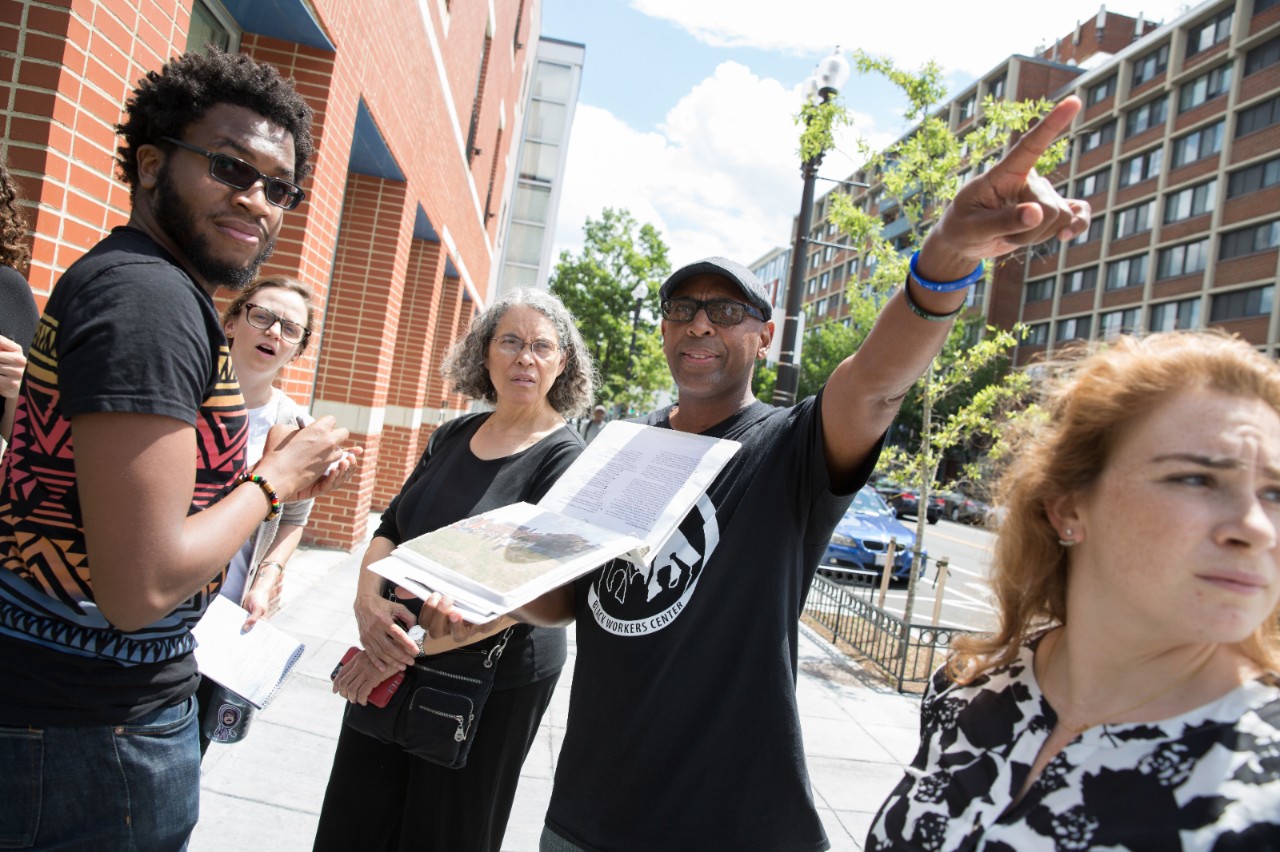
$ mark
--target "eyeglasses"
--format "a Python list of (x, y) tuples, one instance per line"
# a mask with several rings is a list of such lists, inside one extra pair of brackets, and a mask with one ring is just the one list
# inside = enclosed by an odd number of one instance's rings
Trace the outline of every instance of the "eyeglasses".
[(260, 330), (269, 330), (275, 323), (280, 323), (280, 337), (286, 342), (292, 344), (299, 344), (308, 339), (312, 332), (300, 324), (284, 318), (264, 307), (250, 303), (245, 303), (245, 318), (249, 325)]
[(665, 299), (661, 303), (662, 316), (669, 321), (679, 323), (691, 322), (699, 310), (705, 309), (709, 320), (716, 325), (735, 325), (741, 323), (747, 314), (761, 321), (765, 319), (763, 313), (754, 306), (728, 299), (719, 299), (703, 301), (690, 298)]
[(263, 182), (266, 199), (272, 204), (287, 210), (295, 209), (305, 197), (303, 190), (293, 183), (286, 180), (265, 175), (248, 163), (230, 155), (212, 152), (166, 135), (160, 140), (208, 158), (210, 176), (221, 183), (240, 190), (247, 190), (260, 180)]
[(544, 339), (537, 339), (526, 343), (523, 339), (512, 335), (505, 335), (491, 338), (496, 344), (499, 352), (508, 356), (517, 356), (527, 347), (538, 360), (546, 360), (552, 357), (559, 349), (558, 345)]

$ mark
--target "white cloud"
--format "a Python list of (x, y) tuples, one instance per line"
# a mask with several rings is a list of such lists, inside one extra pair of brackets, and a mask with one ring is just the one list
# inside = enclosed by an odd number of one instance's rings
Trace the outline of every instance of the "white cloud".
[[(827, 0), (789, 0), (784, 4), (754, 0), (631, 0), (631, 6), (641, 13), (673, 23), (705, 43), (718, 47), (749, 47), (821, 57), (838, 43), (845, 51), (857, 48), (888, 55), (907, 68), (917, 68), (929, 59), (936, 59), (945, 69), (977, 76), (991, 69), (1012, 52), (1030, 54), (1038, 45), (1051, 43), (1097, 13), (1097, 6), (1047, 3), (1029, 4), (1024, 0), (986, 0), (979, 4), (942, 0), (916, 0), (907, 9), (895, 3), (854, 2)], [(1129, 0), (1132, 8), (1108, 10), (1135, 16), (1142, 12), (1147, 20), (1170, 22), (1190, 6), (1182, 0)]]
[[(802, 186), (798, 152), (798, 130), (792, 119), (801, 101), (798, 87), (787, 88), (777, 81), (756, 76), (741, 63), (723, 62), (670, 109), (656, 132), (641, 132), (629, 127), (603, 108), (580, 103), (576, 112), (558, 218), (557, 249), (580, 250), (585, 218), (599, 216), (604, 207), (627, 208), (637, 220), (657, 226), (670, 248), (673, 267), (712, 254), (724, 254), (747, 264), (790, 236), (792, 219), (799, 209)], [(839, 151), (853, 152), (853, 137), (860, 134), (883, 146), (894, 134), (877, 133), (869, 116), (858, 115), (855, 128), (840, 139)], [(857, 166), (847, 155), (833, 151), (820, 171), (824, 176), (844, 178)], [(833, 184), (819, 182), (816, 195), (824, 194)]]

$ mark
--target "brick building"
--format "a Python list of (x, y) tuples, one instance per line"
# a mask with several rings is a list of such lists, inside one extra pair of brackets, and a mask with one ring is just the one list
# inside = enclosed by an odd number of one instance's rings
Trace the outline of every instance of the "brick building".
[[(1006, 258), (994, 268), (990, 285), (973, 288), (969, 304), (997, 326), (1027, 323), (1031, 334), (1017, 352), (1018, 363), (1072, 340), (1103, 337), (1122, 332), (1213, 326), (1233, 331), (1273, 355), (1280, 354), (1280, 332), (1274, 292), (1280, 244), (1280, 0), (1211, 0), (1162, 25), (1101, 11), (1070, 34), (1032, 56), (1012, 55), (959, 94), (939, 112), (959, 134), (980, 124), (985, 96), (1058, 99), (1076, 93), (1086, 104), (1073, 126), (1070, 156), (1052, 178), (1063, 193), (1088, 198), (1095, 216), (1090, 231), (1063, 247), (1056, 242)], [(847, 321), (849, 283), (866, 274), (856, 253), (812, 245), (804, 283), (809, 322)], [(872, 184), (852, 196), (866, 210), (881, 215), (885, 237), (900, 238), (909, 230), (894, 198), (886, 197), (876, 175), (863, 169), (850, 178)], [(825, 220), (830, 194), (816, 201), (810, 239), (833, 241), (835, 227)], [(972, 163), (961, 178), (982, 168)]]
[(312, 543), (348, 547), (363, 538), (370, 509), (386, 506), (415, 462), (431, 430), (466, 404), (444, 388), (437, 369), (441, 355), (495, 288), (518, 168), (516, 161), (540, 28), (540, 0), (491, 0), (487, 2), (362, 0), (4, 0), (0, 5), (0, 131), (35, 234), (30, 282), (41, 305), (63, 270), (129, 214), (128, 190), (114, 176), (115, 126), (134, 81), (172, 56), (211, 42), (271, 63), (294, 80), (315, 111), (315, 173), (304, 185), (308, 199), (286, 219), (275, 254), (263, 272), (293, 274), (311, 287), (322, 310), (318, 344), (285, 373), (285, 390), (320, 414), (333, 414), (366, 451), (358, 479), (341, 493), (319, 500), (307, 530)]

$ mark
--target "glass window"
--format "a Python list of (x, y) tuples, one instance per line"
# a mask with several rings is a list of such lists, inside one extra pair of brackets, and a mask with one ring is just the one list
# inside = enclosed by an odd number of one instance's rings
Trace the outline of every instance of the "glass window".
[(1123, 161), (1120, 166), (1119, 177), (1119, 185), (1123, 188), (1157, 176), (1161, 169), (1163, 157), (1163, 147), (1158, 147), (1153, 149), (1137, 154)]
[(1216, 177), (1204, 183), (1192, 187), (1188, 187), (1166, 195), (1164, 211), (1164, 223), (1167, 224), (1207, 213), (1214, 209), (1216, 198)]
[(1132, 85), (1135, 87), (1147, 81), (1164, 72), (1167, 68), (1169, 52), (1169, 45), (1166, 43), (1155, 50), (1136, 60), (1134, 64)]
[(549, 188), (521, 183), (515, 189), (512, 205), (513, 219), (545, 224), (547, 217), (551, 192)]
[(1280, 0), (1255, 0), (1254, 4), (1253, 13), (1255, 15), (1259, 14), (1275, 6), (1280, 3)]
[(537, 265), (540, 259), (543, 238), (545, 231), (544, 226), (515, 222), (511, 226), (507, 245), (506, 260), (513, 263)]
[(1028, 282), (1025, 286), (1024, 295), (1024, 303), (1030, 303), (1052, 299), (1054, 286), (1054, 278), (1051, 277)]
[(1099, 331), (1101, 339), (1112, 339), (1122, 334), (1131, 334), (1139, 329), (1140, 308), (1128, 308), (1102, 314), (1100, 318)]
[(1049, 335), (1049, 324), (1045, 322), (1034, 324), (1028, 327), (1027, 334), (1021, 345), (1028, 346), (1042, 346), (1047, 344)]
[(1106, 273), (1105, 290), (1116, 290), (1146, 284), (1147, 255), (1143, 254), (1108, 263)]
[(1092, 290), (1096, 286), (1097, 270), (1096, 266), (1076, 270), (1066, 273), (1063, 280), (1064, 286), (1063, 290), (1064, 294)]
[(1152, 225), (1151, 221), (1154, 201), (1147, 201), (1116, 212), (1113, 217), (1114, 223), (1112, 237), (1116, 239), (1127, 237), (1150, 229)]
[(994, 99), (1000, 99), (1004, 97), (1006, 82), (1006, 76), (1003, 75), (991, 82), (988, 87), (988, 94)]
[(1085, 231), (1078, 235), (1070, 241), (1070, 246), (1077, 246), (1100, 240), (1105, 230), (1105, 214), (1100, 214), (1091, 219), (1089, 228)]
[(1088, 339), (1090, 328), (1090, 316), (1085, 316), (1059, 320), (1057, 324), (1055, 340), (1061, 342), (1077, 339)]
[(1226, 93), (1231, 85), (1232, 64), (1229, 62), (1209, 71), (1182, 85), (1179, 92), (1179, 112), (1185, 112)]
[(1276, 36), (1264, 43), (1252, 49), (1247, 53), (1245, 63), (1245, 76), (1249, 76), (1255, 73), (1280, 62), (1280, 36)]
[(531, 141), (527, 141), (522, 145), (519, 177), (526, 180), (533, 180), (549, 183), (556, 174), (556, 169), (561, 150), (559, 145), (542, 143)]
[(1080, 138), (1080, 152), (1084, 153), (1095, 149), (1115, 139), (1116, 121), (1113, 119), (1105, 124), (1090, 131), (1085, 132)]
[(572, 93), (572, 79), (573, 71), (572, 67), (543, 61), (539, 61), (536, 66), (532, 85), (532, 96), (539, 99), (567, 103)]
[(1220, 241), (1219, 260), (1225, 260), (1271, 249), (1280, 244), (1280, 219), (1231, 231), (1223, 234)]
[(1177, 168), (1210, 156), (1216, 155), (1221, 151), (1225, 119), (1221, 119), (1211, 124), (1197, 129), (1174, 140), (1172, 151), (1172, 167)]
[(1199, 297), (1171, 302), (1167, 302), (1151, 306), (1149, 316), (1148, 331), (1155, 333), (1178, 330), (1193, 329), (1199, 327), (1200, 301)]
[(1210, 322), (1219, 322), (1250, 317), (1269, 315), (1272, 311), (1274, 284), (1213, 295), (1210, 318)]
[(535, 99), (531, 101), (526, 121), (526, 137), (547, 142), (557, 143), (563, 140), (566, 106), (557, 103)]
[(1078, 198), (1084, 198), (1101, 192), (1105, 192), (1108, 188), (1110, 176), (1110, 168), (1109, 166), (1078, 179), (1074, 195)]
[(1167, 108), (1168, 98), (1161, 96), (1127, 112), (1126, 117), (1126, 138), (1128, 138), (1164, 124), (1167, 116)]
[(234, 19), (224, 11), (219, 3), (210, 4), (204, 0), (195, 0), (192, 6), (186, 47), (188, 51), (203, 53), (208, 45), (213, 44), (223, 51), (233, 53), (239, 50), (240, 31), (235, 25)]
[(1086, 94), (1086, 106), (1092, 106), (1114, 95), (1116, 89), (1117, 75), (1113, 74), (1101, 82), (1089, 88)]
[(965, 306), (970, 307), (981, 306), (984, 300), (986, 285), (986, 278), (976, 281), (970, 288), (966, 297)]
[(1235, 136), (1239, 138), (1248, 134), (1280, 123), (1280, 96), (1276, 96), (1239, 112)]
[(1266, 161), (1250, 165), (1231, 173), (1229, 177), (1228, 190), (1228, 197), (1233, 198), (1254, 192), (1280, 183), (1280, 156)]
[(1207, 237), (1196, 241), (1170, 247), (1160, 250), (1157, 263), (1157, 281), (1201, 272), (1205, 269), (1209, 241)]
[(1209, 48), (1216, 44), (1229, 38), (1234, 9), (1229, 9), (1189, 30), (1186, 55), (1189, 57)]
[(537, 268), (532, 266), (521, 266), (507, 262), (503, 268), (503, 284), (504, 290), (535, 287), (537, 283)]
[(973, 116), (976, 108), (976, 95), (972, 95), (961, 102), (959, 109), (959, 120), (962, 122), (967, 120)]

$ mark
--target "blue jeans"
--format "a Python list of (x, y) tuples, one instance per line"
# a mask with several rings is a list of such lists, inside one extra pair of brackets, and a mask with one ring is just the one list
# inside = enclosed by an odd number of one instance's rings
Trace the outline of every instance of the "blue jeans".
[(193, 697), (125, 725), (105, 726), (29, 728), (0, 727), (0, 849), (117, 850), (168, 852), (184, 849), (198, 817), (200, 765), (196, 703)]

